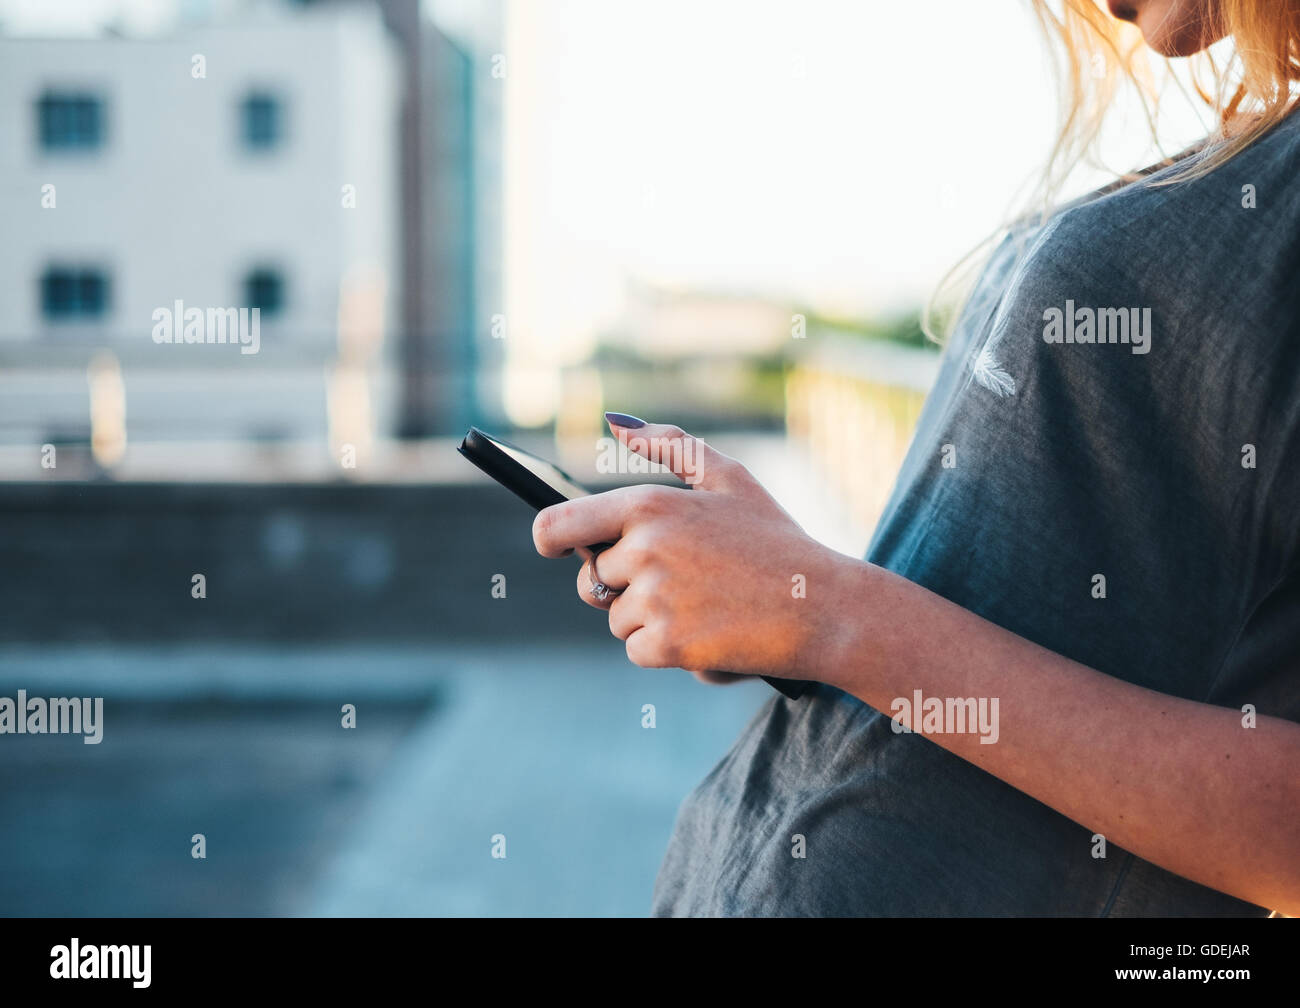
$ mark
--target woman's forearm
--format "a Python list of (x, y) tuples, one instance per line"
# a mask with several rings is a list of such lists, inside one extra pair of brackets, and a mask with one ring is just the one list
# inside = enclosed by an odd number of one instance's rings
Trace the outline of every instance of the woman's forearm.
[(599, 557), (600, 581), (615, 594), (592, 597), (589, 561), (578, 574), (576, 590), (587, 603), (608, 610), (610, 628), (636, 665), (810, 678), (828, 682), (893, 717), (896, 699), (984, 700), (986, 714), (997, 700), (997, 733), (972, 731), (928, 735), (938, 744), (1138, 856), (1179, 875), (1262, 906), (1300, 915), (1300, 724), (1265, 716), (1247, 728), (1241, 712), (1161, 694), (1100, 673), (1029, 642), (895, 574), (832, 551), (808, 538), (742, 465), (672, 426), (643, 424), (638, 428), (614, 427), (630, 450), (669, 467), (694, 490), (657, 486), (627, 487), (555, 505), (538, 513), (533, 532), (539, 553), (557, 558), (593, 542), (613, 542)]
[(997, 698), (997, 742), (981, 742), (980, 732), (925, 734), (935, 742), (1125, 849), (1172, 872), (1237, 897), (1291, 915), (1300, 914), (1300, 724), (1263, 716), (1246, 728), (1242, 712), (1164, 695), (1100, 673), (1038, 646), (887, 570), (845, 558), (836, 577), (836, 595), (851, 613), (820, 656), (821, 679), (906, 722), (918, 690), (922, 698), (984, 698), (986, 712)]

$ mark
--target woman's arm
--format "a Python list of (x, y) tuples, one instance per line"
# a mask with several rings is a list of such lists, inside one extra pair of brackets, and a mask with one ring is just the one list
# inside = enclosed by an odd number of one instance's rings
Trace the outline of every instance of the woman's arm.
[(711, 680), (717, 672), (813, 678), (833, 685), (912, 726), (899, 697), (997, 699), (997, 741), (985, 744), (980, 733), (926, 734), (931, 740), (1142, 858), (1196, 882), (1290, 915), (1300, 915), (1300, 724), (1266, 716), (1245, 728), (1241, 712), (1168, 696), (1105, 675), (1038, 646), (889, 571), (833, 552), (809, 539), (742, 466), (675, 428), (650, 424), (642, 429), (613, 428), (630, 449), (673, 468), (694, 490), (650, 486), (625, 488), (547, 508), (534, 523), (534, 540), (542, 555), (559, 556), (587, 543), (618, 540), (597, 559), (601, 580), (624, 593), (601, 604), (591, 597), (589, 564), (579, 572), (578, 590), (588, 603), (609, 610), (611, 632), (625, 641), (630, 660), (647, 667), (683, 667)]
[(847, 622), (828, 665), (834, 684), (881, 711), (892, 712), (891, 701), (919, 688), (926, 697), (999, 697), (999, 734), (997, 744), (981, 744), (979, 735), (930, 735), (933, 741), (1135, 854), (1181, 876), (1287, 915), (1300, 914), (1300, 724), (1261, 716), (1254, 727), (1244, 728), (1242, 712), (1165, 695), (1100, 673), (1029, 642), (893, 573), (865, 564), (845, 575), (846, 591), (855, 592), (861, 619)]

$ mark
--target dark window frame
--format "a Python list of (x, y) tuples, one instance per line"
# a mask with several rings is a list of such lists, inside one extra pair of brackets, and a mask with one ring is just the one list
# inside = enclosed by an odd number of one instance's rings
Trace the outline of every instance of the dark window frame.
[(58, 324), (102, 321), (112, 311), (112, 276), (108, 268), (93, 264), (49, 263), (38, 277), (38, 285), (41, 316), (48, 323)]
[(283, 147), (286, 139), (287, 103), (283, 95), (274, 89), (263, 87), (254, 87), (247, 90), (240, 100), (238, 114), (240, 144), (245, 151), (258, 154), (271, 153)]
[(246, 305), (249, 309), (256, 308), (260, 309), (259, 316), (262, 320), (272, 320), (283, 315), (286, 309), (288, 283), (285, 269), (269, 264), (260, 264), (250, 268), (244, 273), (241, 283), (241, 305)]
[(42, 152), (53, 154), (78, 153), (91, 153), (103, 150), (107, 145), (107, 100), (103, 93), (92, 88), (48, 86), (38, 95), (35, 102), (37, 143)]

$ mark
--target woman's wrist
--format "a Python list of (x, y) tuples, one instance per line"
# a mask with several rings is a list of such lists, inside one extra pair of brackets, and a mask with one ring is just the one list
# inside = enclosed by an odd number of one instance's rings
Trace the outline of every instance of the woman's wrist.
[(827, 565), (819, 592), (817, 582), (810, 583), (809, 599), (819, 606), (818, 617), (811, 621), (813, 633), (805, 648), (807, 661), (801, 671), (805, 678), (825, 683), (848, 692), (859, 693), (865, 679), (878, 664), (879, 637), (872, 629), (876, 616), (877, 583), (882, 570), (874, 565), (827, 549)]

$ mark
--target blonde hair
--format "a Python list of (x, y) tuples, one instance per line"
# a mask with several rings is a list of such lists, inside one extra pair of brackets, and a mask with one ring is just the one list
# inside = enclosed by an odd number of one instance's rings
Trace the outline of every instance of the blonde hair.
[[(1300, 79), (1300, 0), (1209, 0), (1203, 38), (1226, 40), (1187, 58), (1192, 90), (1213, 116), (1215, 127), (1203, 143), (1180, 159), (1183, 165), (1152, 184), (1170, 185), (1206, 175), (1240, 153), (1289, 114), (1294, 107), (1293, 84)], [(1061, 128), (1025, 210), (1046, 218), (1070, 175), (1081, 164), (1098, 166), (1097, 147), (1106, 114), (1121, 90), (1128, 87), (1136, 94), (1155, 142), (1161, 93), (1172, 78), (1160, 72), (1165, 58), (1149, 50), (1135, 25), (1115, 18), (1103, 7), (1104, 0), (1029, 0), (1037, 20), (1049, 41), (1061, 94)], [(922, 314), (922, 329), (940, 342), (958, 313), (993, 236), (950, 270)], [(1126, 182), (1140, 177), (1134, 174), (1119, 177)]]

